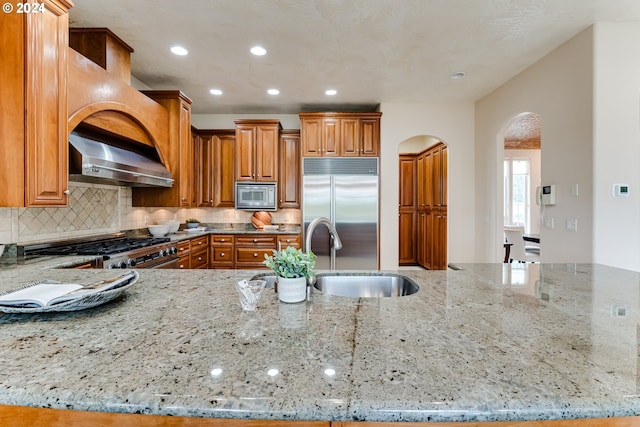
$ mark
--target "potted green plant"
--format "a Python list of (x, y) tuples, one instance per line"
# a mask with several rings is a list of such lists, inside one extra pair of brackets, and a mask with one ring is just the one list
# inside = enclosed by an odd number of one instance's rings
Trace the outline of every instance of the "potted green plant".
[(290, 246), (282, 250), (273, 250), (273, 256), (265, 254), (265, 259), (264, 264), (268, 267), (272, 269), (278, 278), (278, 296), (280, 301), (290, 303), (300, 302), (306, 300), (306, 294), (307, 278), (315, 274), (314, 270), (315, 266), (316, 256), (312, 252), (306, 253), (299, 249)]
[(190, 229), (195, 228), (196, 228), (199, 226), (200, 222), (198, 219), (192, 218), (188, 218), (186, 221), (186, 228)]

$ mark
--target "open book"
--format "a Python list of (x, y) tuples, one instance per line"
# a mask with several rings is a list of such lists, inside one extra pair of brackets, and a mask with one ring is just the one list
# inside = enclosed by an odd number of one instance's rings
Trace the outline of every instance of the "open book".
[(68, 284), (52, 282), (40, 282), (0, 296), (0, 306), (23, 307), (45, 307), (80, 298), (89, 294), (93, 294), (117, 288), (129, 282), (129, 280), (134, 276), (131, 272), (124, 275), (109, 279), (85, 285), (77, 284)]

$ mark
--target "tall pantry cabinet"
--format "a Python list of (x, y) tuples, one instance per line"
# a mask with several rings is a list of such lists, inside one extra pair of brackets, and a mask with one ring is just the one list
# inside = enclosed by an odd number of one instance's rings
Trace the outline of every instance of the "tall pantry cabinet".
[(0, 194), (0, 206), (11, 207), (44, 207), (67, 206), (68, 200), (67, 81), (68, 9), (74, 6), (72, 2), (63, 0), (42, 0), (37, 13), (3, 13), (0, 29), (0, 49), (2, 56), (0, 63), (0, 80), (2, 84), (0, 107), (0, 180), (3, 184), (3, 190)]
[(400, 156), (400, 194), (399, 217), (399, 265), (413, 265), (417, 264), (429, 269), (437, 270), (446, 269), (447, 265), (447, 179), (448, 151), (446, 145), (439, 143), (417, 154), (406, 154)]

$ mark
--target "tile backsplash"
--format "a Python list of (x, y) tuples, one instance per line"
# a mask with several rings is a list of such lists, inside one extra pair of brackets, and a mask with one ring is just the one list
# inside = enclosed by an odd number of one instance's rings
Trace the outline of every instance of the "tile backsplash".
[[(87, 183), (73, 182), (69, 186), (70, 192), (69, 207), (59, 208), (0, 208), (0, 243), (22, 243), (62, 239), (88, 235), (104, 234), (133, 229), (145, 228), (147, 224), (151, 224), (164, 219), (175, 219), (183, 222), (189, 217), (194, 217), (205, 223), (249, 223), (252, 212), (241, 212), (231, 208), (132, 208), (132, 188)], [(296, 209), (285, 209), (272, 213), (273, 223), (300, 223), (302, 213)]]

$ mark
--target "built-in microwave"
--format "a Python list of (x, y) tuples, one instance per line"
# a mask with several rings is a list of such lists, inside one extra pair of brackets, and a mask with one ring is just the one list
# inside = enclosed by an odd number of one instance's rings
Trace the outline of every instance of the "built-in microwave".
[(277, 182), (235, 182), (235, 208), (238, 210), (263, 211), (277, 211)]

